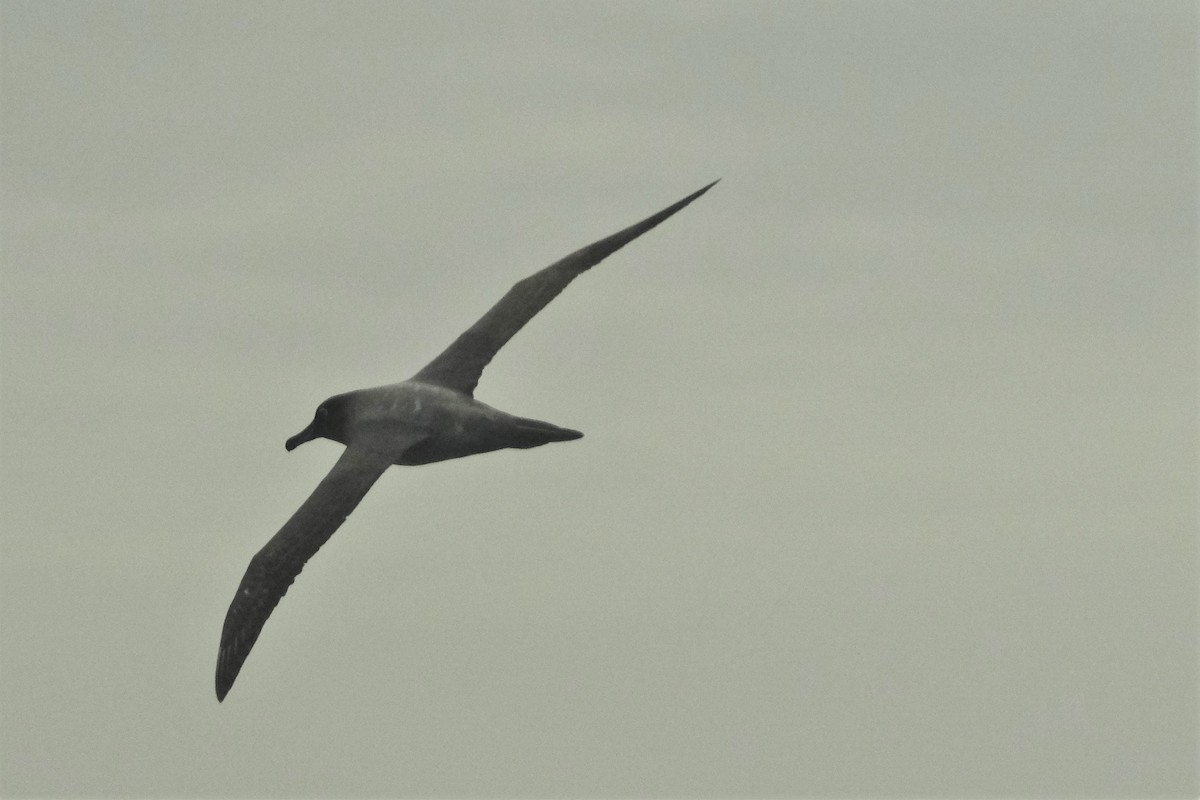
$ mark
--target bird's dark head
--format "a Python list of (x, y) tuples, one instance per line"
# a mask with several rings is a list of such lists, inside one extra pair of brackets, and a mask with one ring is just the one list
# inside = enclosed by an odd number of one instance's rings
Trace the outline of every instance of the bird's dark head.
[(285, 448), (290, 452), (298, 446), (314, 439), (322, 437), (345, 444), (346, 421), (348, 414), (348, 398), (342, 394), (323, 401), (316, 410), (313, 421), (302, 431), (286, 441)]

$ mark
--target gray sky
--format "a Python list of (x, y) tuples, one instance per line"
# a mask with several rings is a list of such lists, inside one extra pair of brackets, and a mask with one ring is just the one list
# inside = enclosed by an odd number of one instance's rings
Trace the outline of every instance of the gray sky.
[[(1196, 795), (1196, 7), (1190, 3), (328, 4), (4, 2), (2, 159), (0, 790), (5, 796), (611, 796)], [(711, 193), (580, 279), (517, 336), (484, 374), (477, 397), (502, 409), (585, 431), (581, 441), (388, 472), (278, 607), (225, 704), (216, 703), (212, 678), (223, 615), (248, 561), (331, 467), (340, 447), (325, 440), (286, 454), (282, 446), (327, 395), (411, 376), (520, 277), (721, 177)]]

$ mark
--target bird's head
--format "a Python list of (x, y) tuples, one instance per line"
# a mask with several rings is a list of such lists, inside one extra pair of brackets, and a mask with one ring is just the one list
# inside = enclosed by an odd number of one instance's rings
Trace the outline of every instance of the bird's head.
[(318, 406), (312, 422), (303, 430), (286, 441), (285, 448), (290, 452), (298, 446), (314, 439), (322, 437), (346, 444), (346, 424), (348, 413), (348, 398), (342, 394), (327, 399)]

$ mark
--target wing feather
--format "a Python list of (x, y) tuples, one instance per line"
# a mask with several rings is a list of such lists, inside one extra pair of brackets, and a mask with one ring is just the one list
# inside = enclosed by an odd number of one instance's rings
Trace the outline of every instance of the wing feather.
[(584, 247), (553, 264), (516, 283), (498, 302), (444, 351), (415, 375), (412, 379), (442, 386), (472, 395), (482, 371), (503, 345), (577, 276), (688, 205), (714, 185), (716, 181), (657, 213), (625, 229)]
[(232, 685), (268, 618), (304, 565), (333, 534), (390, 464), (390, 458), (361, 447), (349, 446), (309, 497), (283, 526), (251, 560), (225, 618), (216, 668), (216, 691), (218, 700), (222, 700)]

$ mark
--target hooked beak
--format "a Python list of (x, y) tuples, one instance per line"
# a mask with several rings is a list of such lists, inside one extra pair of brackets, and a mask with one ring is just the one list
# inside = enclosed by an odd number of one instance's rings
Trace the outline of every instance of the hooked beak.
[(290, 452), (300, 445), (319, 437), (319, 435), (316, 431), (316, 420), (299, 433), (288, 439), (285, 444), (286, 450)]

